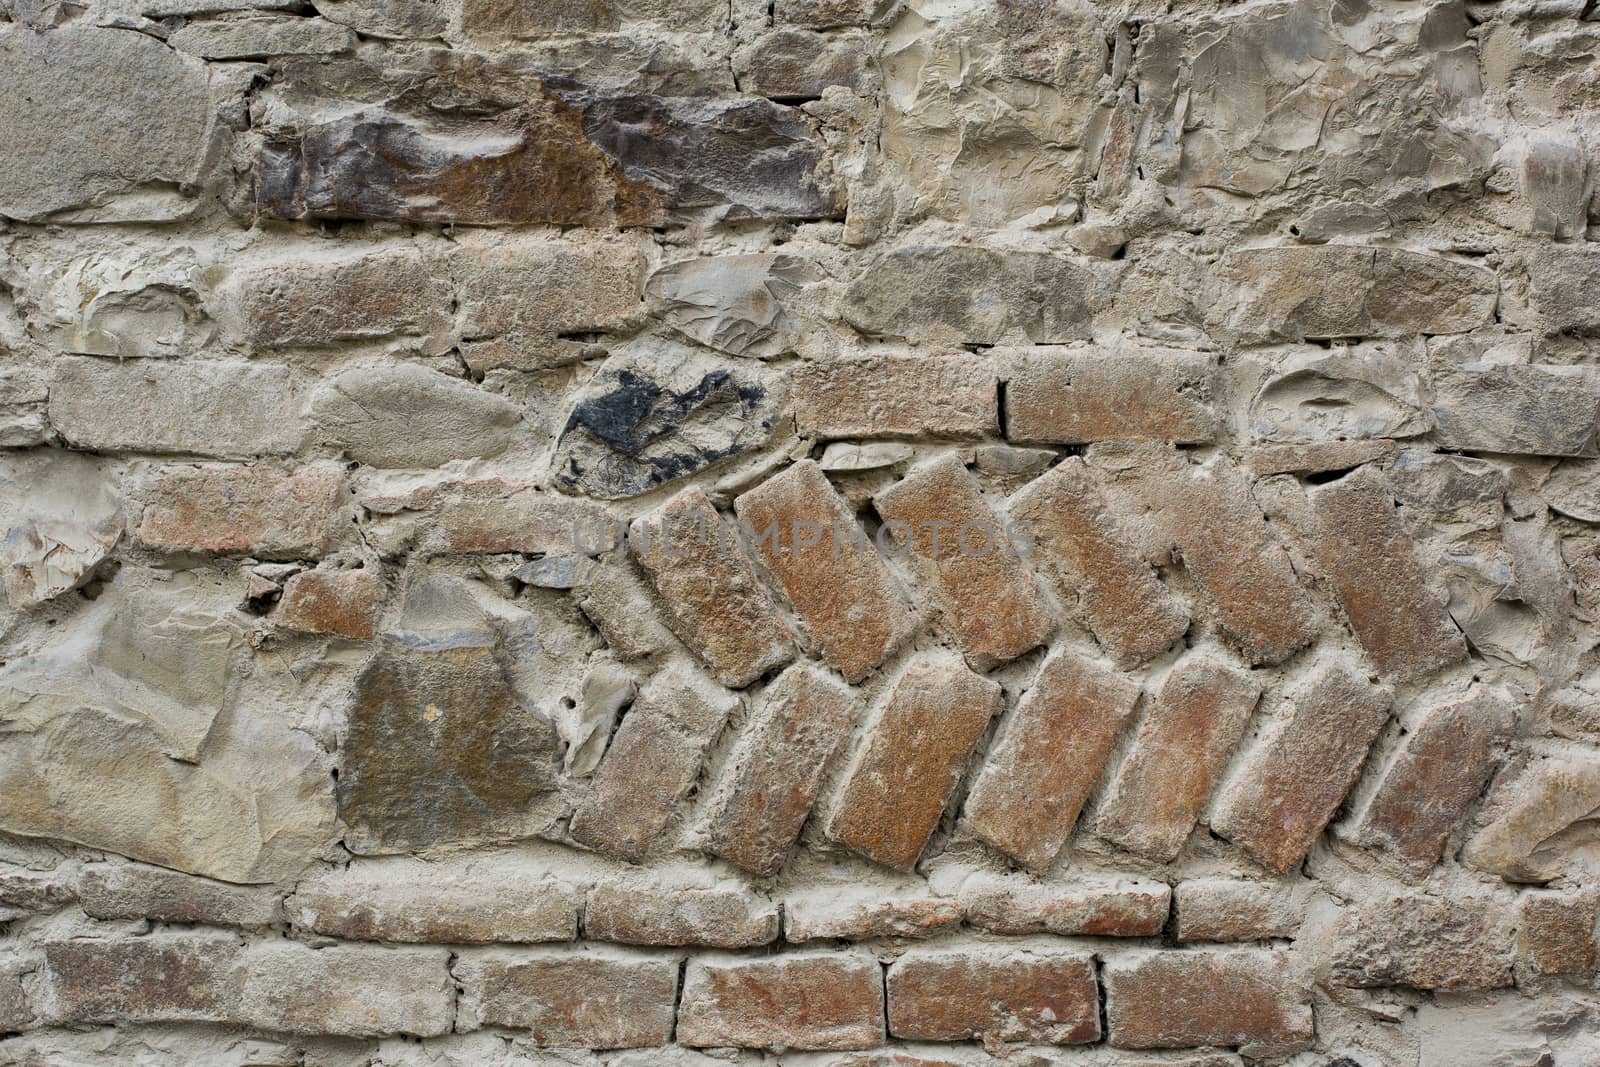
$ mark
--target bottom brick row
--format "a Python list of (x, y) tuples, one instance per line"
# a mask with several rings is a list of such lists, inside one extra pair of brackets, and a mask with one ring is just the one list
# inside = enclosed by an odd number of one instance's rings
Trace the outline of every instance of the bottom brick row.
[(1221, 1047), (1286, 1050), (1315, 1036), (1309, 997), (1277, 953), (1262, 950), (1130, 952), (1102, 965), (1090, 953), (1027, 945), (910, 950), (886, 967), (867, 951), (806, 952), (760, 957), (635, 952), (594, 944), (547, 950), (483, 949), (453, 956), (445, 949), (310, 946), (288, 941), (246, 945), (229, 936), (158, 935), (139, 938), (56, 941), (45, 945), (43, 966), (27, 993), (35, 1024), (215, 1022), (297, 1034), (436, 1036), (494, 1026), (525, 1031), (541, 1046), (596, 1049), (662, 1046), (829, 1050), (869, 1049), (889, 1040), (949, 1042), (971, 1040), (1071, 1044), (1100, 1041), (1131, 1049)]

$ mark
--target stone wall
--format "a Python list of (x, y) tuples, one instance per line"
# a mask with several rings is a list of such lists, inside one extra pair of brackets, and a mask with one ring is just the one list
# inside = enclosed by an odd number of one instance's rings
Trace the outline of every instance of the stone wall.
[(1122, 0), (0, 0), (0, 1064), (243, 1067), (1243, 1067), (1593, 1067), (1600, 1062), (1600, 460), (1598, 454), (1600, 31), (1592, 0), (1442, 2)]

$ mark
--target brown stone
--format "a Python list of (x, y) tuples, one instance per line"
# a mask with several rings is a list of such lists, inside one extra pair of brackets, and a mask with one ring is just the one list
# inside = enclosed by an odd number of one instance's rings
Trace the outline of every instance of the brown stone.
[(1105, 440), (1129, 440), (1204, 443), (1215, 438), (1217, 419), (1212, 400), (1217, 361), (1209, 354), (1168, 349), (1043, 347), (1000, 351), (996, 358), (1013, 360), (1007, 379), (1005, 436), (1016, 443), (1073, 444)]
[(1099, 997), (1093, 960), (1088, 954), (982, 948), (949, 950), (912, 950), (889, 968), (887, 980), (889, 1030), (894, 1037), (910, 1040), (958, 1041), (969, 1040), (1070, 1044), (1096, 1041), (1100, 1038)]
[(1513, 881), (1544, 882), (1562, 875), (1577, 857), (1563, 845), (1566, 829), (1600, 809), (1600, 762), (1584, 753), (1571, 756), (1553, 756), (1518, 761), (1490, 790), (1483, 818), (1486, 825), (1467, 842), (1461, 856), (1469, 865)]
[(1148, 937), (1158, 935), (1164, 927), (1170, 911), (1171, 888), (1164, 883), (1138, 880), (1063, 884), (1043, 883), (1021, 878), (982, 880), (964, 885), (961, 890), (968, 925), (1001, 935), (1046, 934), (1076, 936)]
[(874, 502), (887, 527), (934, 571), (946, 627), (954, 634), (968, 660), (981, 670), (1015, 658), (1044, 641), (1056, 626), (1049, 607), (974, 478), (957, 456), (948, 455), (918, 468), (901, 481), (878, 493)]
[(358, 941), (461, 944), (482, 943), (533, 943), (571, 940), (577, 937), (582, 894), (572, 886), (550, 879), (538, 880), (514, 874), (364, 864), (360, 863), (301, 882), (284, 905), (291, 923), (320, 935)]
[(356, 570), (315, 570), (296, 573), (285, 582), (280, 600), (270, 615), (271, 621), (280, 628), (299, 632), (331, 635), (353, 640), (368, 640), (374, 635), (384, 584), (376, 570), (370, 567)]
[(793, 658), (792, 635), (757, 576), (734, 528), (723, 520), (700, 488), (682, 492), (654, 511), (632, 522), (629, 542), (661, 599), (670, 625), (680, 638), (705, 661), (722, 684), (738, 689)]
[(829, 663), (853, 684), (879, 665), (911, 623), (909, 610), (892, 586), (886, 565), (857, 523), (854, 515), (815, 462), (804, 459), (737, 498), (734, 508), (766, 564)]
[(792, 389), (796, 430), (803, 437), (820, 439), (935, 436), (956, 438), (977, 437), (997, 433), (997, 376), (990, 361), (980, 356), (891, 355), (844, 359), (806, 365), (795, 376)]
[(916, 862), (940, 819), (966, 767), (969, 756), (1003, 702), (1001, 686), (975, 675), (954, 658), (918, 657), (896, 682), (885, 710), (873, 725), (862, 752), (850, 773), (827, 829), (830, 837), (883, 864), (909, 870)]
[(867, 87), (873, 66), (869, 38), (859, 33), (823, 34), (793, 29), (769, 29), (748, 46), (736, 52), (733, 62), (741, 90), (776, 99), (791, 101), (820, 98), (828, 87), (841, 86), (860, 92)]
[(452, 1031), (454, 992), (448, 967), (449, 953), (443, 949), (394, 949), (369, 946), (337, 946), (315, 950), (295, 942), (273, 941), (250, 946), (242, 955), (246, 974), (241, 999), (240, 1022), (247, 1026), (288, 1033), (363, 1038), (404, 1034), (419, 1037), (435, 1037)]
[(1365, 847), (1379, 849), (1390, 855), (1414, 878), (1424, 878), (1442, 856), (1447, 839), (1488, 782), (1496, 761), (1496, 750), (1510, 734), (1515, 719), (1511, 707), (1493, 693), (1480, 692), (1464, 702), (1433, 709), (1414, 727), (1399, 754), (1384, 772), (1379, 787), (1355, 828), (1356, 841)]
[(0, 973), (0, 1033), (15, 1033), (30, 1027), (34, 1018), (19, 975), (7, 973)]
[(1107, 1003), (1108, 1042), (1114, 1047), (1139, 1049), (1182, 1048), (1210, 1045), (1239, 1046), (1247, 1057), (1255, 1050), (1286, 1049), (1308, 1043), (1314, 1038), (1313, 1016), (1308, 994), (1290, 979), (1284, 958), (1274, 953), (1241, 950), (1225, 952), (1177, 951), (1155, 952), (1107, 962), (1103, 972)]
[(1093, 478), (1079, 457), (1069, 457), (1011, 497), (1009, 515), (1033, 544), (1035, 565), (1055, 578), (1061, 599), (1074, 608), (1097, 638), (1125, 666), (1135, 666), (1167, 650), (1189, 627), (1189, 614), (1181, 599), (1169, 591), (1133, 547), (1128, 531), (1111, 512)]
[(1519, 902), (1518, 954), (1522, 963), (1538, 975), (1582, 978), (1595, 974), (1597, 958), (1597, 927), (1600, 923), (1600, 897), (1593, 892), (1533, 891), (1525, 894)]
[(611, 549), (622, 542), (622, 531), (602, 507), (546, 490), (531, 482), (495, 477), (454, 483), (428, 496), (426, 504), (433, 517), (422, 546), (425, 550), (450, 553), (592, 554)]
[(1181, 850), (1222, 773), (1260, 695), (1260, 686), (1248, 675), (1217, 659), (1190, 657), (1171, 671), (1141, 724), (1132, 749), (1113, 778), (1097, 820), (1096, 831), (1123, 847), (1163, 862), (1174, 860)]
[(445, 347), (451, 327), (452, 284), (442, 259), (409, 252), (381, 252), (329, 260), (295, 259), (255, 266), (233, 279), (244, 332), (254, 347), (267, 350), (289, 347), (331, 347), (353, 342), (401, 337), (418, 340), (426, 349), (437, 350)]
[(1278, 885), (1224, 878), (1185, 879), (1177, 885), (1177, 936), (1180, 941), (1242, 942), (1295, 937), (1305, 917), (1305, 894)]
[(143, 937), (134, 939), (46, 941), (43, 945), (43, 986), (34, 1010), (54, 1023), (229, 1022), (238, 1008), (240, 986), (232, 971), (239, 948), (233, 936), (208, 934)]
[(1247, 754), (1234, 779), (1222, 790), (1211, 820), (1212, 829), (1273, 870), (1284, 871), (1302, 860), (1353, 784), (1370, 747), (1387, 719), (1390, 696), (1336, 663), (1325, 667), (1290, 697), (1291, 707), (1277, 710)]
[(905, 896), (884, 894), (874, 890), (852, 890), (830, 888), (791, 894), (783, 900), (784, 935), (786, 941), (796, 943), (817, 940), (869, 940), (883, 938), (926, 938), (958, 928), (963, 920), (965, 909), (960, 901), (924, 895)]
[(729, 1046), (749, 1048), (836, 1050), (871, 1048), (884, 1042), (883, 973), (872, 956), (852, 953), (801, 953), (755, 959), (692, 958), (686, 973), (677, 1029), (678, 1042), (691, 1048)]
[(220, 926), (255, 927), (266, 926), (279, 921), (281, 892), (269, 886), (239, 886), (197, 877), (158, 867), (125, 863), (97, 863), (85, 867), (77, 889), (84, 913), (101, 920), (144, 920), (169, 923), (190, 923)]
[(850, 731), (855, 718), (855, 701), (849, 690), (810, 664), (796, 664), (783, 673), (765, 690), (761, 707), (745, 726), (732, 755), (730, 765), (710, 804), (709, 851), (763, 877), (776, 874), (781, 868), (812, 807), (818, 787), (832, 757)]
[(707, 752), (738, 701), (683, 667), (671, 667), (652, 677), (622, 719), (603, 758), (592, 776), (590, 791), (572, 816), (571, 831), (573, 839), (598, 851), (636, 861), (661, 842), (681, 804), (698, 777)]
[(695, 888), (662, 883), (633, 887), (610, 884), (599, 884), (589, 891), (584, 911), (584, 933), (586, 938), (634, 945), (742, 948), (768, 944), (778, 937), (780, 921), (777, 908), (765, 898), (742, 888)]
[(1427, 584), (1426, 577), (1415, 556), (1415, 547), (1396, 513), (1394, 501), (1377, 473), (1363, 469), (1338, 481), (1314, 488), (1309, 494), (1318, 556), (1355, 634), (1382, 673), (1398, 680), (1414, 679), (1465, 658), (1468, 650), (1458, 629), (1447, 614), (1443, 598)]
[(1514, 942), (1509, 911), (1497, 899), (1455, 893), (1446, 899), (1418, 892), (1373, 898), (1346, 910), (1339, 923), (1332, 949), (1331, 980), (1338, 985), (1372, 988), (1402, 986), (1426, 990), (1455, 991), (1506, 988), (1513, 984)]
[(513, 239), (485, 234), (492, 239), (467, 244), (451, 266), (459, 284), (459, 331), (464, 338), (477, 339), (504, 336), (553, 344), (558, 334), (607, 332), (618, 329), (641, 313), (645, 263), (639, 244), (626, 236), (573, 234), (560, 239)]
[(463, 989), (456, 1029), (464, 1032), (487, 1026), (526, 1030), (537, 1046), (592, 1049), (652, 1047), (668, 1044), (672, 1038), (679, 963), (670, 957), (645, 956), (585, 947), (581, 949), (462, 954), (453, 970)]
[(334, 463), (315, 463), (288, 474), (272, 468), (223, 465), (173, 466), (160, 469), (141, 484), (140, 493), (146, 505), (137, 529), (137, 538), (148, 547), (172, 551), (197, 551), (252, 555), (263, 558), (318, 558), (327, 551), (341, 519), (344, 479), (342, 469)]
[(964, 817), (966, 825), (979, 838), (1030, 868), (1048, 867), (1069, 838), (1082, 807), (1101, 772), (1117, 736), (1141, 692), (1136, 684), (1060, 649), (1045, 660), (1034, 683), (1002, 725), (986, 763), (968, 797)]
[(1244, 461), (1250, 472), (1258, 478), (1285, 473), (1313, 474), (1354, 468), (1363, 464), (1390, 459), (1397, 453), (1397, 445), (1392, 439), (1333, 441), (1303, 444), (1262, 445), (1249, 449)]

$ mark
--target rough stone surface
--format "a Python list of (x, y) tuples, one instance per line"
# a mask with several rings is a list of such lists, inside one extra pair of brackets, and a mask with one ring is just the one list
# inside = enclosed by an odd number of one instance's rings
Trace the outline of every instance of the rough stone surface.
[(1212, 382), (1216, 372), (1214, 357), (1202, 353), (1161, 350), (1043, 347), (1006, 352), (1013, 362), (1007, 374), (1007, 438), (1018, 442), (1075, 444), (1100, 440), (1145, 440), (1203, 444), (1213, 439), (1216, 428)]
[(1537, 975), (1585, 977), (1594, 974), (1600, 946), (1600, 903), (1593, 894), (1547, 891), (1535, 891), (1524, 896), (1519, 904), (1518, 951), (1520, 959)]
[(819, 280), (819, 272), (804, 260), (791, 255), (721, 255), (681, 260), (652, 272), (645, 290), (661, 317), (679, 332), (700, 343), (733, 356), (768, 359), (790, 352), (801, 339), (792, 307), (806, 284)]
[(1089, 881), (1057, 886), (1010, 878), (1005, 880), (979, 881), (962, 886), (961, 895), (966, 904), (966, 922), (976, 928), (1006, 935), (1037, 934), (1132, 937), (1154, 936), (1164, 927), (1169, 913), (1171, 889), (1163, 883), (1126, 882), (1104, 883)]
[(283, 473), (269, 468), (213, 465), (165, 468), (153, 473), (139, 489), (145, 506), (136, 531), (139, 541), (153, 548), (197, 552), (243, 553), (262, 558), (317, 558), (327, 551), (336, 533), (333, 521), (344, 489), (344, 474), (336, 464), (322, 463)]
[(796, 954), (775, 958), (692, 961), (685, 975), (677, 1038), (689, 1047), (739, 1046), (760, 1048), (833, 1050), (871, 1048), (881, 1043), (884, 1035), (883, 976), (876, 959), (861, 954)]
[(341, 571), (315, 570), (296, 573), (285, 582), (278, 605), (271, 613), (272, 621), (282, 629), (304, 633), (329, 635), (351, 640), (365, 640), (374, 636), (383, 583), (375, 570), (363, 569)]
[(101, 863), (86, 867), (77, 887), (79, 901), (85, 913), (97, 919), (116, 920), (148, 919), (159, 922), (246, 927), (263, 927), (278, 921), (280, 913), (279, 893), (270, 886), (234, 886), (142, 864)]
[(454, 460), (496, 455), (509, 445), (520, 414), (514, 404), (460, 380), (417, 367), (400, 367), (383, 371), (359, 369), (348, 370), (327, 383), (312, 400), (311, 409), (322, 437), (357, 461), (379, 468), (437, 467)]
[(995, 433), (997, 376), (986, 361), (967, 356), (888, 356), (813, 365), (797, 376), (793, 388), (796, 430), (804, 437), (820, 439), (929, 436), (974, 437)]
[(574, 887), (555, 881), (531, 882), (503, 871), (431, 870), (424, 866), (389, 864), (366, 876), (359, 868), (333, 872), (299, 883), (284, 909), (292, 924), (320, 935), (350, 940), (413, 943), (534, 943), (575, 939), (582, 896)]
[(1184, 880), (1177, 888), (1177, 936), (1180, 941), (1242, 942), (1296, 937), (1306, 916), (1306, 893), (1295, 888), (1285, 888), (1244, 880), (1217, 878)]
[(914, 1040), (957, 1041), (972, 1039), (1067, 1044), (1094, 1041), (1100, 1037), (1099, 1001), (1093, 962), (1086, 954), (1061, 952), (1004, 954), (991, 951), (918, 950), (901, 957), (889, 970), (886, 984), (889, 1028), (893, 1036)]
[(469, 1030), (482, 1026), (511, 1027), (528, 1031), (537, 1045), (574, 1048), (621, 1048), (652, 1047), (669, 1043), (673, 1028), (673, 1004), (678, 985), (678, 965), (670, 958), (626, 955), (597, 951), (544, 950), (515, 953), (489, 950), (483, 954), (464, 955), (452, 970), (465, 991), (458, 1009), (458, 1029)]
[(634, 945), (744, 948), (771, 943), (778, 935), (780, 922), (777, 908), (749, 891), (692, 888), (667, 884), (632, 888), (610, 885), (599, 885), (589, 892), (584, 909), (584, 933), (590, 938)]
[(449, 955), (443, 948), (392, 949), (363, 946), (340, 946), (314, 950), (300, 944), (268, 942), (252, 946), (244, 954), (244, 980), (240, 991), (241, 1023), (269, 1031), (362, 1038), (401, 1034), (431, 1038), (451, 1031), (453, 999), (447, 967)]
[(1183, 1048), (1205, 1045), (1240, 1046), (1247, 1055), (1253, 1050), (1286, 1049), (1309, 1042), (1314, 1036), (1312, 1007), (1286, 970), (1284, 957), (1270, 953), (1245, 951), (1221, 952), (1154, 952), (1111, 963), (1104, 969), (1108, 1039), (1113, 1046), (1138, 1049)]
[(1334, 953), (1333, 978), (1336, 983), (1358, 987), (1399, 986), (1445, 991), (1500, 988), (1511, 984), (1514, 954), (1511, 915), (1499, 909), (1491, 899), (1461, 895), (1446, 901), (1419, 893), (1374, 898), (1342, 917)]

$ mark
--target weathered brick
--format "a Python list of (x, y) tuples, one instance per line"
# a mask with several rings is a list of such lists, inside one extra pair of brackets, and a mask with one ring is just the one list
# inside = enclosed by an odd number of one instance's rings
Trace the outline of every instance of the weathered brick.
[(523, 410), (518, 404), (469, 382), (412, 364), (351, 368), (324, 382), (314, 394), (311, 407), (323, 443), (342, 451), (358, 462), (383, 469), (439, 467), (452, 461), (498, 455), (509, 446)]
[(970, 754), (1004, 701), (1000, 685), (974, 674), (955, 658), (922, 656), (903, 672), (850, 774), (828, 825), (829, 836), (882, 864), (908, 869), (914, 865), (937, 825), (965, 769)]
[(1365, 468), (1338, 481), (1315, 487), (1310, 493), (1317, 553), (1357, 638), (1383, 673), (1400, 681), (1415, 678), (1467, 657), (1464, 639), (1447, 614), (1443, 598), (1429, 586), (1415, 555), (1415, 547), (1396, 513), (1394, 501), (1377, 473)]
[(739, 689), (793, 657), (792, 635), (754, 571), (735, 530), (719, 515), (702, 490), (697, 488), (683, 491), (650, 514), (633, 521), (629, 541), (661, 600), (669, 623), (681, 639), (703, 659), (722, 684)]
[(639, 244), (625, 237), (593, 236), (582, 239), (507, 239), (501, 235), (477, 234), (462, 243), (463, 252), (452, 264), (460, 295), (459, 330), (466, 339), (508, 335), (530, 340), (553, 341), (557, 334), (604, 332), (617, 329), (641, 313), (645, 263)]
[(509, 1027), (529, 1031), (535, 1045), (594, 1049), (652, 1047), (668, 1044), (672, 1039), (679, 967), (675, 958), (644, 956), (586, 946), (582, 949), (462, 954), (453, 971), (463, 990), (456, 1029), (465, 1032), (485, 1026)]
[(623, 540), (623, 531), (601, 506), (546, 490), (532, 482), (494, 477), (452, 483), (420, 501), (433, 516), (421, 545), (422, 550), (446, 553), (595, 554), (616, 547)]
[(779, 872), (812, 807), (820, 781), (832, 757), (849, 732), (856, 715), (852, 692), (810, 664), (795, 664), (778, 677), (764, 692), (762, 705), (746, 725), (731, 758), (731, 763), (710, 804), (709, 851), (747, 870), (767, 877)]
[(633, 563), (625, 557), (618, 559), (602, 559), (586, 569), (574, 591), (576, 604), (600, 634), (613, 654), (620, 660), (633, 662), (678, 646), (674, 637), (659, 620), (644, 582)]
[(1369, 748), (1387, 719), (1390, 696), (1337, 664), (1325, 666), (1290, 697), (1290, 708), (1278, 710), (1265, 727), (1232, 780), (1222, 790), (1211, 820), (1211, 828), (1269, 867), (1282, 872), (1302, 860), (1355, 781)]
[(816, 29), (825, 29), (849, 25), (864, 25), (873, 17), (876, 6), (875, 0), (777, 0), (774, 6), (775, 20), (782, 24), (795, 25)]
[(678, 1042), (689, 1047), (735, 1047), (814, 1050), (868, 1049), (882, 1043), (884, 1036), (883, 978), (879, 963), (868, 954), (800, 952), (765, 958), (692, 958), (686, 973), (677, 1029)]
[(1112, 780), (1096, 822), (1097, 832), (1125, 848), (1165, 862), (1177, 857), (1216, 785), (1260, 695), (1260, 687), (1251, 677), (1218, 659), (1191, 656), (1171, 671), (1142, 721), (1131, 751)]
[(1586, 977), (1595, 974), (1600, 933), (1600, 897), (1591, 891), (1530, 891), (1519, 900), (1518, 925), (1518, 954), (1521, 962), (1535, 973), (1544, 976)]
[(792, 397), (797, 432), (804, 437), (819, 439), (928, 436), (949, 437), (977, 437), (997, 433), (998, 379), (991, 363), (981, 356), (886, 355), (867, 358), (851, 358), (806, 365), (792, 378)]
[(327, 551), (341, 518), (340, 508), (345, 480), (338, 464), (316, 463), (288, 473), (273, 468), (219, 465), (175, 466), (158, 469), (141, 484), (139, 493), (146, 505), (136, 533), (140, 541), (150, 547), (169, 550), (244, 553), (260, 557), (316, 558)]
[(653, 23), (660, 29), (709, 31), (718, 28), (726, 17), (727, 5), (723, 0), (586, 0), (580, 3), (520, 3), (513, 0), (464, 0), (463, 24), (469, 32), (502, 34), (510, 36), (536, 36), (553, 33), (618, 30), (637, 23)]
[(1471, 866), (1517, 882), (1545, 882), (1562, 874), (1574, 857), (1560, 846), (1558, 835), (1578, 821), (1588, 819), (1600, 806), (1600, 760), (1581, 754), (1519, 761), (1491, 787), (1485, 807), (1484, 827), (1468, 840), (1461, 857)]
[(406, 867), (382, 864), (357, 864), (301, 882), (284, 906), (291, 923), (322, 935), (360, 941), (463, 944), (499, 942), (532, 943), (571, 940), (577, 936), (582, 893), (571, 885), (548, 878), (536, 880), (519, 873)]
[(239, 945), (231, 935), (172, 935), (131, 939), (46, 941), (43, 946), (43, 987), (35, 1009), (42, 1018), (58, 1023), (227, 1022), (236, 1015), (241, 985), (233, 970)]
[(1543, 244), (1528, 260), (1532, 294), (1546, 333), (1551, 335), (1564, 334), (1582, 337), (1600, 336), (1600, 315), (1589, 296), (1600, 281), (1600, 259), (1584, 240), (1570, 245)]
[(1441, 370), (1432, 375), (1435, 440), (1440, 448), (1501, 453), (1561, 456), (1595, 456), (1600, 421), (1600, 380), (1590, 367), (1508, 365), (1480, 370)]
[(315, 949), (293, 942), (279, 941), (256, 944), (245, 950), (241, 959), (246, 973), (241, 998), (240, 1021), (249, 1026), (290, 1033), (352, 1037), (374, 1037), (401, 1034), (432, 1038), (452, 1030), (454, 993), (448, 967), (449, 953), (443, 949), (394, 949), (369, 946), (343, 946)]
[(737, 498), (734, 510), (754, 536), (758, 551), (829, 663), (853, 684), (878, 665), (911, 625), (910, 612), (889, 578), (886, 565), (857, 523), (854, 515), (815, 462), (805, 459)]
[(1257, 1050), (1289, 1049), (1306, 1044), (1314, 1038), (1313, 1016), (1308, 994), (1290, 978), (1284, 958), (1272, 953), (1239, 950), (1226, 952), (1174, 951), (1145, 953), (1109, 961), (1103, 970), (1109, 1043), (1115, 1047), (1140, 1049), (1197, 1047), (1206, 1045), (1239, 1046), (1247, 1057)]
[(240, 886), (209, 880), (158, 867), (124, 863), (98, 863), (85, 866), (77, 889), (84, 913), (101, 920), (147, 919), (154, 922), (183, 923), (246, 927), (266, 926), (278, 921), (281, 892), (269, 886)]
[(33, 1024), (34, 1018), (20, 978), (17, 974), (0, 972), (0, 1033), (8, 1034), (21, 1031)]
[(244, 18), (221, 20), (191, 20), (167, 37), (167, 44), (178, 51), (217, 60), (264, 59), (269, 57), (334, 53), (349, 50), (356, 40), (349, 30), (330, 21), (319, 18), (294, 15)]
[(1249, 450), (1245, 458), (1245, 463), (1250, 472), (1258, 478), (1285, 473), (1311, 474), (1350, 469), (1366, 463), (1386, 460), (1394, 457), (1398, 447), (1392, 439), (1333, 441), (1303, 444), (1289, 444), (1257, 446)]
[(1147, 937), (1161, 933), (1170, 911), (1171, 888), (1162, 882), (1132, 880), (1055, 884), (1020, 878), (974, 880), (960, 887), (968, 925), (1000, 934), (1047, 934), (1077, 936)]
[(1295, 937), (1306, 915), (1305, 892), (1272, 884), (1224, 878), (1184, 879), (1177, 887), (1177, 935), (1180, 941), (1238, 942)]
[(649, 680), (615, 732), (610, 745), (594, 773), (589, 794), (579, 805), (570, 826), (573, 839), (602, 852), (637, 861), (659, 842), (698, 776), (708, 749), (716, 739), (738, 700), (683, 667), (671, 667)]
[(946, 626), (952, 631), (968, 659), (980, 670), (1014, 658), (1043, 642), (1056, 627), (1047, 604), (974, 478), (957, 456), (949, 455), (917, 468), (902, 481), (876, 494), (875, 504), (884, 521), (934, 570)]
[(1047, 658), (1033, 684), (1006, 720), (968, 797), (963, 818), (973, 834), (1029, 867), (1040, 868), (1050, 865), (1069, 837), (1082, 807), (1101, 772), (1117, 736), (1141, 692), (1133, 682), (1091, 664), (1061, 649)]
[(1093, 959), (1085, 953), (980, 949), (922, 949), (909, 951), (888, 969), (887, 984), (889, 1030), (894, 1037), (910, 1040), (959, 1041), (971, 1039), (1059, 1044), (1091, 1042), (1100, 1039), (1099, 998)]
[(1415, 878), (1424, 877), (1441, 858), (1448, 837), (1490, 778), (1496, 761), (1496, 750), (1512, 730), (1514, 718), (1510, 705), (1493, 693), (1480, 692), (1463, 702), (1433, 709), (1414, 726), (1401, 751), (1384, 772), (1381, 782), (1355, 829), (1356, 840), (1365, 847), (1380, 849), (1390, 855)]
[(230, 284), (235, 291), (242, 328), (248, 340), (258, 348), (329, 347), (350, 342), (401, 337), (413, 340), (426, 351), (440, 351), (448, 345), (453, 288), (442, 259), (409, 252), (380, 252), (363, 255), (342, 254), (336, 259), (296, 259), (261, 264), (239, 274)]
[(0, 910), (42, 913), (57, 911), (77, 898), (78, 892), (69, 872), (63, 869), (34, 870), (5, 863), (0, 865)]
[(873, 890), (855, 890), (831, 887), (791, 894), (783, 900), (784, 935), (786, 941), (796, 943), (817, 940), (865, 940), (883, 938), (925, 938), (960, 927), (966, 910), (959, 900), (923, 895), (892, 895)]
[(375, 567), (352, 570), (318, 570), (302, 571), (290, 576), (284, 585), (280, 600), (270, 614), (271, 621), (280, 628), (299, 632), (331, 635), (353, 640), (368, 640), (375, 632), (384, 584)]
[(0, 367), (0, 447), (13, 448), (41, 444), (48, 440), (50, 433), (47, 412), (49, 393), (48, 378), (40, 371), (30, 366)]
[(1341, 918), (1331, 950), (1331, 979), (1335, 984), (1358, 987), (1406, 986), (1419, 989), (1450, 991), (1505, 988), (1513, 984), (1514, 943), (1511, 911), (1496, 899), (1455, 892), (1445, 899), (1418, 892), (1375, 897), (1347, 910)]
[(1043, 444), (1075, 444), (1105, 440), (1140, 440), (1203, 444), (1215, 438), (1217, 417), (1212, 403), (1216, 358), (1204, 353), (1164, 349), (1089, 347), (1081, 348), (1045, 347), (997, 351), (995, 358), (1012, 361), (1007, 376), (1005, 436), (1013, 442)]
[(306, 433), (299, 400), (286, 367), (274, 364), (147, 360), (115, 361), (90, 357), (63, 356), (56, 360), (48, 408), (51, 425), (74, 447), (93, 450), (188, 454), (220, 458), (241, 458), (292, 453), (298, 449)]
[(777, 99), (794, 100), (820, 97), (830, 86), (842, 86), (861, 92), (869, 84), (873, 68), (870, 39), (859, 33), (822, 34), (792, 29), (770, 29), (734, 54), (733, 61), (741, 90)]
[(699, 888), (662, 883), (633, 887), (610, 884), (596, 885), (588, 894), (584, 912), (584, 933), (587, 938), (635, 945), (740, 948), (768, 944), (777, 938), (780, 923), (777, 907), (763, 897), (742, 888)]
[(1170, 592), (1132, 546), (1127, 529), (1115, 518), (1081, 459), (1069, 457), (1015, 494), (1009, 502), (1010, 515), (1034, 546), (1036, 565), (1055, 578), (1062, 601), (1074, 607), (1096, 637), (1125, 666), (1137, 665), (1165, 651), (1189, 628), (1189, 613), (1179, 597)]

